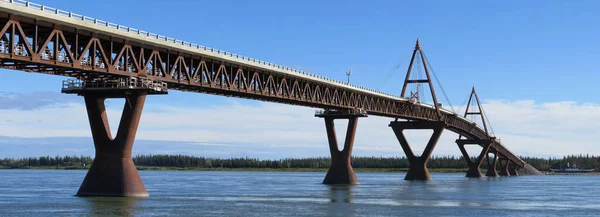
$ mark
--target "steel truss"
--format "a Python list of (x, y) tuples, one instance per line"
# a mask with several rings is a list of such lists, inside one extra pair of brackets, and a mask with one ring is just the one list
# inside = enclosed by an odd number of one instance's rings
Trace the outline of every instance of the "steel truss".
[[(114, 79), (120, 77), (142, 77), (167, 83), (170, 89), (219, 95), (328, 109), (361, 109), (372, 115), (423, 121), (444, 121), (447, 129), (471, 139), (488, 139), (488, 134), (481, 128), (451, 112), (440, 112), (439, 105), (429, 106), (382, 94), (371, 93), (349, 86), (339, 85), (325, 80), (311, 79), (291, 73), (282, 73), (214, 57), (210, 57), (183, 50), (177, 50), (122, 38), (118, 35), (108, 35), (17, 15), (0, 12), (0, 67), (10, 69), (73, 77), (86, 80), (93, 79)], [(491, 145), (515, 164), (522, 166), (525, 162), (499, 144), (495, 143)]]

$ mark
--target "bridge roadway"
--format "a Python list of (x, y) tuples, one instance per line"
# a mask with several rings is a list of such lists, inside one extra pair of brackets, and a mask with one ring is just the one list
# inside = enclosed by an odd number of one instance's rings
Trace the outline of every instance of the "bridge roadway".
[(498, 151), (499, 156), (522, 168), (526, 163), (474, 123), (453, 112), (443, 109), (438, 112), (434, 106), (412, 102), (404, 98), (311, 74), (274, 64), (132, 28), (61, 10), (23, 1), (0, 0), (0, 61), (0, 67), (18, 70), (73, 77), (84, 80), (110, 80), (121, 77), (142, 77), (167, 83), (169, 89), (203, 93), (336, 110), (361, 109), (371, 115), (425, 122), (442, 122), (445, 128), (473, 140), (491, 140), (490, 149)]

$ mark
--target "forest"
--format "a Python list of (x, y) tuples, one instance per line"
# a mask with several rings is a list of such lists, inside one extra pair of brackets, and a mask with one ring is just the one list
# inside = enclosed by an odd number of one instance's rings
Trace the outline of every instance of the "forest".
[[(293, 158), (274, 160), (262, 160), (255, 158), (217, 158), (201, 157), (182, 155), (138, 155), (132, 158), (136, 166), (160, 167), (195, 168), (270, 168), (274, 169), (285, 168), (309, 168), (316, 169), (329, 168), (330, 164), (330, 159), (326, 157), (304, 158)], [(40, 157), (12, 158), (0, 159), (0, 168), (30, 168), (59, 167), (66, 168), (70, 167), (77, 168), (85, 168), (92, 164), (93, 158), (89, 156), (42, 156)], [(559, 168), (566, 167), (567, 163), (571, 165), (575, 164), (580, 168), (593, 169), (600, 170), (600, 156), (580, 155), (571, 155), (560, 158), (546, 158), (520, 157), (524, 160), (541, 171), (547, 171), (551, 168)], [(404, 157), (352, 157), (352, 166), (355, 168), (408, 168), (408, 160)], [(462, 157), (447, 156), (433, 156), (428, 163), (428, 168), (460, 169), (468, 167), (465, 161)], [(486, 169), (487, 165), (485, 161), (480, 168)]]

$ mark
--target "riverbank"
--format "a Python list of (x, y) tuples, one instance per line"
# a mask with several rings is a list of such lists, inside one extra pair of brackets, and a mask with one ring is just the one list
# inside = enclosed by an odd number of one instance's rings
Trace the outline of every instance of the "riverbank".
[[(327, 172), (328, 168), (215, 168), (193, 167), (163, 167), (141, 166), (136, 166), (139, 171), (147, 170), (150, 171), (229, 171), (252, 172)], [(58, 166), (36, 167), (5, 167), (0, 166), (0, 169), (20, 169), (43, 170), (88, 170), (90, 167), (76, 166)], [(354, 168), (355, 172), (407, 172), (409, 168)], [(432, 168), (428, 170), (433, 173), (463, 173), (467, 172), (467, 168), (462, 169), (450, 168)]]
[[(168, 167), (146, 166), (136, 166), (137, 170), (142, 171), (146, 170), (147, 171), (222, 171), (245, 172), (327, 172), (328, 168), (216, 168), (194, 167)], [(38, 170), (88, 170), (90, 167), (76, 166), (55, 166), (33, 167), (14, 167), (0, 166), (0, 169), (15, 169)], [(407, 172), (409, 168), (354, 168), (355, 172)], [(466, 173), (468, 169), (466, 168), (429, 168), (430, 173)], [(545, 175), (600, 175), (600, 172), (582, 173), (564, 173), (542, 172)], [(486, 169), (481, 169), (482, 173), (486, 173)]]

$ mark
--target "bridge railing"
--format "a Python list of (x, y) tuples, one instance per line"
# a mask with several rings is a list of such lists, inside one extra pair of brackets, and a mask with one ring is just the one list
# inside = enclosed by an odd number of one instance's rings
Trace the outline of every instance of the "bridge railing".
[(181, 40), (134, 28), (87, 16), (47, 6), (23, 0), (0, 0), (0, 2), (6, 2), (31, 8), (58, 15), (72, 18), (78, 20), (123, 31), (140, 35), (157, 40), (174, 43), (175, 44), (184, 46), (218, 54), (268, 66), (273, 67), (278, 69), (296, 73), (324, 80), (330, 82), (347, 85), (356, 88), (376, 93), (393, 97), (397, 97), (378, 90), (362, 87), (345, 82), (340, 81), (309, 73), (288, 67), (264, 61), (217, 49)]

